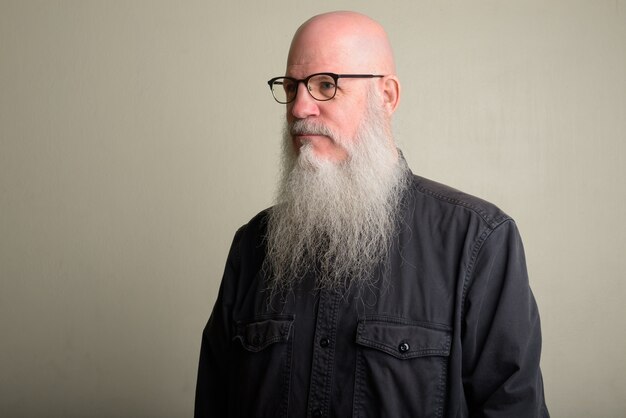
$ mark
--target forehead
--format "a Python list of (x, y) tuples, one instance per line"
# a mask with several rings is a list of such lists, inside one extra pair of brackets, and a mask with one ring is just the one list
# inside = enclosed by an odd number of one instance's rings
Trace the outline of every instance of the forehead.
[(361, 51), (368, 49), (365, 40), (357, 35), (327, 28), (318, 25), (298, 31), (292, 42), (287, 61), (286, 74), (298, 77), (304, 77), (310, 74), (318, 72), (351, 73), (370, 71), (367, 54)]
[(286, 74), (294, 77), (303, 78), (311, 74), (322, 72), (343, 73), (349, 73), (356, 72), (359, 66), (354, 60), (350, 59), (349, 55), (340, 50), (335, 48), (326, 50), (314, 48), (315, 49), (306, 49), (302, 48), (290, 54), (287, 64)]

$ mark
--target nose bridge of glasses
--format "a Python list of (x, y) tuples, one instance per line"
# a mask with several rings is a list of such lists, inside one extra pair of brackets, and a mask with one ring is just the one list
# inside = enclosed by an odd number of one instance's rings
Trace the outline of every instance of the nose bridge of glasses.
[(311, 82), (311, 78), (308, 78), (304, 80), (299, 80), (299, 83), (303, 83), (302, 84), (311, 96), (315, 98), (313, 95), (313, 92), (314, 86)]
[[(287, 98), (291, 102), (298, 101), (315, 99), (312, 93), (310, 84), (308, 79), (303, 79), (301, 80), (295, 80), (296, 87), (293, 89), (292, 94), (294, 96)], [(299, 94), (299, 89), (300, 91), (301, 86), (306, 90), (308, 94)]]
[(283, 80), (285, 94), (287, 95), (287, 101), (293, 101), (298, 95), (298, 91), (300, 88), (301, 83), (307, 91), (310, 93), (309, 79), (298, 79), (287, 77), (286, 76)]

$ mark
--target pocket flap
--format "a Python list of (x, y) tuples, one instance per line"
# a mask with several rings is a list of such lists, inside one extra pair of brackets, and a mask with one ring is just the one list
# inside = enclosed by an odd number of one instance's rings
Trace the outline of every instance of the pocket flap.
[(282, 317), (278, 318), (264, 318), (248, 322), (237, 322), (234, 339), (240, 340), (244, 348), (250, 351), (255, 352), (262, 350), (272, 344), (280, 342), (286, 342), (289, 338), (293, 322), (293, 317)]
[(451, 335), (450, 328), (444, 325), (410, 321), (398, 318), (366, 318), (358, 322), (356, 340), (357, 344), (382, 351), (400, 359), (406, 359), (425, 356), (448, 356), (450, 351)]

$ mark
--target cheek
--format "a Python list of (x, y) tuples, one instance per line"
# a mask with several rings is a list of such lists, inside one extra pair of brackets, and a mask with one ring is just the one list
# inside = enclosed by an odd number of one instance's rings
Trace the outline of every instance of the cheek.
[(343, 141), (346, 142), (353, 143), (358, 132), (360, 124), (360, 115), (353, 116), (349, 116), (337, 121), (337, 128)]
[(338, 129), (340, 129), (342, 133), (342, 137), (353, 142), (363, 118), (366, 117), (367, 109), (365, 97), (360, 97), (358, 98), (354, 98), (355, 101), (346, 104), (335, 114), (335, 118)]

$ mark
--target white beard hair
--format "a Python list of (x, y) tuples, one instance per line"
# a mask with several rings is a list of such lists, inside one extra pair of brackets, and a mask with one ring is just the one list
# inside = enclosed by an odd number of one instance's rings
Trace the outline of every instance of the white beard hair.
[(374, 89), (370, 89), (368, 107), (354, 140), (341, 139), (325, 128), (305, 120), (297, 120), (294, 125), (306, 132), (317, 132), (330, 137), (348, 151), (347, 160), (335, 162), (317, 156), (310, 144), (304, 144), (297, 155), (292, 146), (290, 127), (284, 128), (282, 173), (275, 206), (269, 212), (266, 240), (267, 252), (265, 267), (269, 279), (268, 288), (272, 294), (289, 291), (309, 272), (315, 272), (315, 288), (345, 292), (353, 285), (374, 285), (377, 279), (373, 274), (376, 267), (385, 263), (397, 228), (397, 221), (402, 195), (409, 177), (406, 162), (396, 154), (391, 145), (392, 136), (390, 125)]

